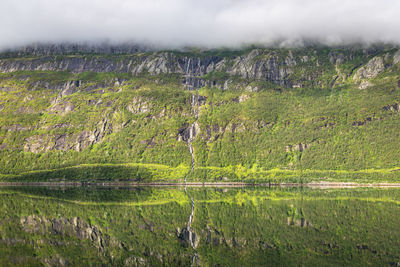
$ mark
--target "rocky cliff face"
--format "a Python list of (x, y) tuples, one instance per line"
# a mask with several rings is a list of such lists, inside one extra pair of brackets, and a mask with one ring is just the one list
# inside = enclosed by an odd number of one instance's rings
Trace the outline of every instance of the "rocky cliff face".
[(107, 43), (90, 44), (86, 43), (74, 44), (76, 43), (60, 43), (56, 44), (52, 43), (44, 43), (40, 44), (36, 44), (14, 49), (5, 50), (0, 56), (2, 58), (18, 57), (27, 56), (38, 56), (59, 55), (75, 53), (76, 54), (86, 53), (103, 54), (131, 54), (140, 52), (151, 51), (152, 47), (143, 45), (131, 44), (121, 44), (115, 45)]
[[(0, 72), (29, 71), (67, 71), (75, 73), (88, 72), (108, 72), (131, 73), (135, 76), (148, 73), (152, 75), (163, 74), (179, 74), (183, 76), (182, 83), (188, 86), (197, 88), (206, 85), (224, 87), (228, 87), (229, 81), (236, 78), (248, 81), (265, 81), (287, 87), (302, 87), (302, 82), (314, 80), (324, 74), (319, 71), (313, 71), (316, 66), (327, 72), (335, 66), (345, 63), (354, 57), (351, 50), (344, 50), (327, 53), (314, 49), (293, 50), (263, 49), (254, 49), (246, 52), (236, 53), (226, 56), (217, 54), (172, 52), (145, 52), (141, 53), (139, 48), (125, 50), (131, 54), (119, 55), (117, 48), (115, 53), (108, 56), (99, 56), (95, 54), (99, 49), (80, 48), (84, 52), (90, 51), (94, 53), (84, 55), (71, 52), (72, 48), (64, 48), (54, 47), (50, 49), (27, 50), (20, 55), (25, 56), (29, 55), (29, 51), (34, 55), (38, 54), (43, 56), (33, 58), (25, 57), (20, 57), (9, 59), (5, 58), (0, 60)], [(373, 62), (357, 72), (357, 77), (369, 77), (384, 68), (382, 58), (376, 57)], [(105, 51), (113, 51), (112, 48), (104, 48)], [(370, 55), (366, 51), (364, 56)], [(397, 61), (398, 56), (393, 60)]]

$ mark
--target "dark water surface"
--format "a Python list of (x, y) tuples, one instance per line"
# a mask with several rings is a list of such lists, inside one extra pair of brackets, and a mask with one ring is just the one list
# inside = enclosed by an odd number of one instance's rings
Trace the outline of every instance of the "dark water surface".
[(367, 266), (400, 266), (400, 189), (380, 188), (313, 189), (309, 188), (216, 188), (152, 187), (128, 188), (80, 187), (59, 188), (39, 187), (2, 187), (0, 193), (0, 266), (30, 266), (189, 266), (319, 266), (344, 265)]

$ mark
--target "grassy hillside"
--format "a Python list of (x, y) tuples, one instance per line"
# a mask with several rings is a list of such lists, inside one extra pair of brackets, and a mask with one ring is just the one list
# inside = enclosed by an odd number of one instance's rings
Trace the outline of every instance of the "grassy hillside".
[[(234, 63), (233, 57), (244, 57), (254, 49), (240, 52), (206, 52), (176, 53), (177, 58), (216, 56), (226, 61), (226, 71), (214, 71), (196, 76), (206, 84), (198, 88), (188, 87), (184, 73), (148, 73), (47, 70), (11, 70), (0, 74), (0, 180), (18, 180), (40, 181), (59, 180), (98, 180), (177, 181), (230, 181), (309, 181), (318, 179), (348, 181), (400, 181), (400, 89), (400, 66), (395, 49), (382, 49), (377, 51), (320, 49), (306, 49), (262, 51), (245, 64), (256, 64), (260, 62), (273, 62), (278, 66), (286, 66), (287, 74), (281, 82), (269, 76), (275, 70), (266, 70), (266, 78), (247, 78), (236, 75), (235, 69), (229, 70)], [(141, 55), (67, 55), (54, 57), (53, 61), (63, 61), (65, 57), (100, 58), (115, 61), (145, 56)], [(191, 141), (194, 150), (195, 168), (191, 172), (191, 156), (185, 136), (195, 120), (197, 133)], [(6, 60), (30, 62), (38, 58), (12, 58)], [(192, 96), (197, 100), (192, 107)], [(276, 56), (279, 60), (267, 61)], [(199, 112), (198, 120), (195, 115), (197, 108)], [(293, 65), (288, 58), (298, 63)]]

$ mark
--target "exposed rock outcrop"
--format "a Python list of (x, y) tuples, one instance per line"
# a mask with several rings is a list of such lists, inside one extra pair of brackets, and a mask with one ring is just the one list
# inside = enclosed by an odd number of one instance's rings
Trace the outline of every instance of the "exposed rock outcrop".
[(290, 81), (286, 79), (289, 74), (292, 73), (291, 67), (295, 66), (296, 62), (293, 58), (293, 56), (289, 56), (282, 60), (278, 55), (274, 53), (266, 54), (261, 53), (261, 50), (255, 49), (245, 56), (241, 56), (234, 59), (232, 67), (227, 67), (227, 73), (234, 75), (239, 76), (246, 79), (252, 79), (269, 81), (281, 85), (289, 85)]
[(139, 267), (142, 266), (148, 266), (147, 260), (141, 257), (129, 257), (124, 261), (124, 265), (127, 266)]
[(372, 86), (372, 83), (368, 81), (364, 81), (360, 83), (359, 88), (359, 89), (363, 90), (368, 88)]
[[(343, 53), (339, 53), (335, 51), (333, 51), (328, 54), (328, 55), (330, 63), (335, 65), (339, 65), (345, 62), (346, 58), (346, 57)], [(308, 58), (307, 58), (303, 61), (307, 62), (308, 60)]]
[(46, 258), (44, 259), (44, 263), (48, 266), (61, 266), (59, 267), (66, 266), (70, 266), (70, 265), (69, 261), (65, 260), (65, 259), (58, 255), (54, 255), (50, 258)]
[(17, 57), (32, 56), (42, 56), (72, 54), (87, 53), (100, 54), (131, 54), (143, 52), (152, 50), (152, 47), (143, 45), (133, 44), (122, 44), (114, 45), (107, 43), (92, 44), (82, 43), (64, 43), (58, 44), (44, 43), (40, 43), (5, 51), (4, 56)]
[(28, 138), (25, 140), (24, 151), (26, 152), (39, 153), (51, 150), (54, 147), (52, 147), (47, 144), (48, 142), (48, 136), (43, 135), (40, 135), (36, 136), (32, 136)]
[(178, 129), (178, 141), (183, 141), (187, 142), (189, 140), (195, 138), (199, 133), (200, 135), (200, 128), (197, 122), (196, 122), (192, 124), (191, 125), (187, 124)]
[(15, 112), (17, 114), (30, 114), (35, 113), (35, 111), (32, 107), (28, 106), (22, 106), (18, 108)]
[(20, 124), (12, 124), (14, 125), (1, 126), (0, 129), (5, 130), (10, 132), (27, 131), (32, 130), (32, 127), (24, 126), (23, 126)]
[(244, 95), (241, 95), (237, 98), (233, 99), (234, 102), (240, 103), (244, 102), (250, 98), (250, 96), (248, 95), (242, 94)]
[(292, 217), (287, 217), (287, 225), (291, 226), (304, 227), (311, 227), (313, 226), (312, 223), (311, 223), (304, 218), (296, 219)]
[(199, 237), (192, 231), (186, 229), (188, 228), (183, 228), (179, 233), (178, 237), (181, 242), (185, 247), (189, 247), (193, 245), (194, 248), (196, 248), (200, 241)]
[(307, 149), (311, 147), (312, 145), (312, 143), (308, 144), (298, 143), (300, 144), (290, 145), (286, 146), (285, 149), (287, 153), (289, 152), (293, 152), (297, 151), (302, 152)]
[(400, 111), (400, 107), (399, 103), (393, 103), (395, 104), (391, 104), (383, 107), (384, 110), (387, 111), (398, 112)]
[(140, 97), (135, 97), (134, 99), (133, 97), (131, 104), (129, 104), (127, 108), (131, 113), (136, 114), (149, 112), (151, 108), (151, 104), (150, 106), (151, 101), (148, 100)]
[(63, 116), (73, 111), (74, 111), (75, 107), (72, 103), (68, 102), (65, 102), (57, 101), (48, 109), (49, 113), (53, 114), (57, 114)]
[(400, 63), (400, 50), (399, 50), (394, 54), (393, 59), (393, 63), (394, 65)]
[(364, 66), (358, 69), (355, 74), (353, 78), (356, 80), (368, 79), (376, 77), (378, 74), (384, 71), (385, 67), (384, 63), (383, 58), (378, 56), (373, 58)]
[(93, 143), (92, 144), (100, 142), (105, 135), (113, 132), (112, 128), (112, 124), (105, 118), (104, 117), (97, 125), (97, 126), (91, 135), (90, 134), (89, 141)]
[(220, 245), (225, 245), (231, 248), (237, 247), (245, 247), (248, 241), (245, 239), (241, 237), (235, 236), (228, 238), (224, 236), (224, 234), (215, 229), (208, 227), (207, 231), (206, 232), (206, 244), (209, 245), (219, 246)]
[(81, 151), (91, 145), (98, 143), (108, 134), (113, 133), (113, 128), (111, 123), (109, 123), (107, 119), (103, 119), (103, 120), (99, 122), (96, 128), (92, 131), (85, 130), (77, 133), (69, 134), (61, 134), (51, 135), (45, 134), (32, 136), (25, 139), (24, 150), (26, 152), (38, 153), (42, 153), (47, 152), (53, 150), (72, 150)]

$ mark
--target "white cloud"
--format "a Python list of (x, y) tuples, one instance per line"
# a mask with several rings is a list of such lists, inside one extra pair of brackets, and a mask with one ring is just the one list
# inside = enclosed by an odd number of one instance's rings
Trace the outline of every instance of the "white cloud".
[(303, 39), (317, 41), (328, 44), (339, 44), (353, 42), (391, 42), (400, 44), (400, 1), (395, 0), (222, 0), (56, 0), (0, 0), (1, 13), (0, 20), (0, 48), (8, 48), (38, 42), (101, 42), (106, 40), (114, 43), (125, 42), (148, 43), (170, 47), (185, 46), (204, 46), (208, 47), (227, 46), (238, 46), (244, 44), (269, 44), (277, 42), (297, 43)]

